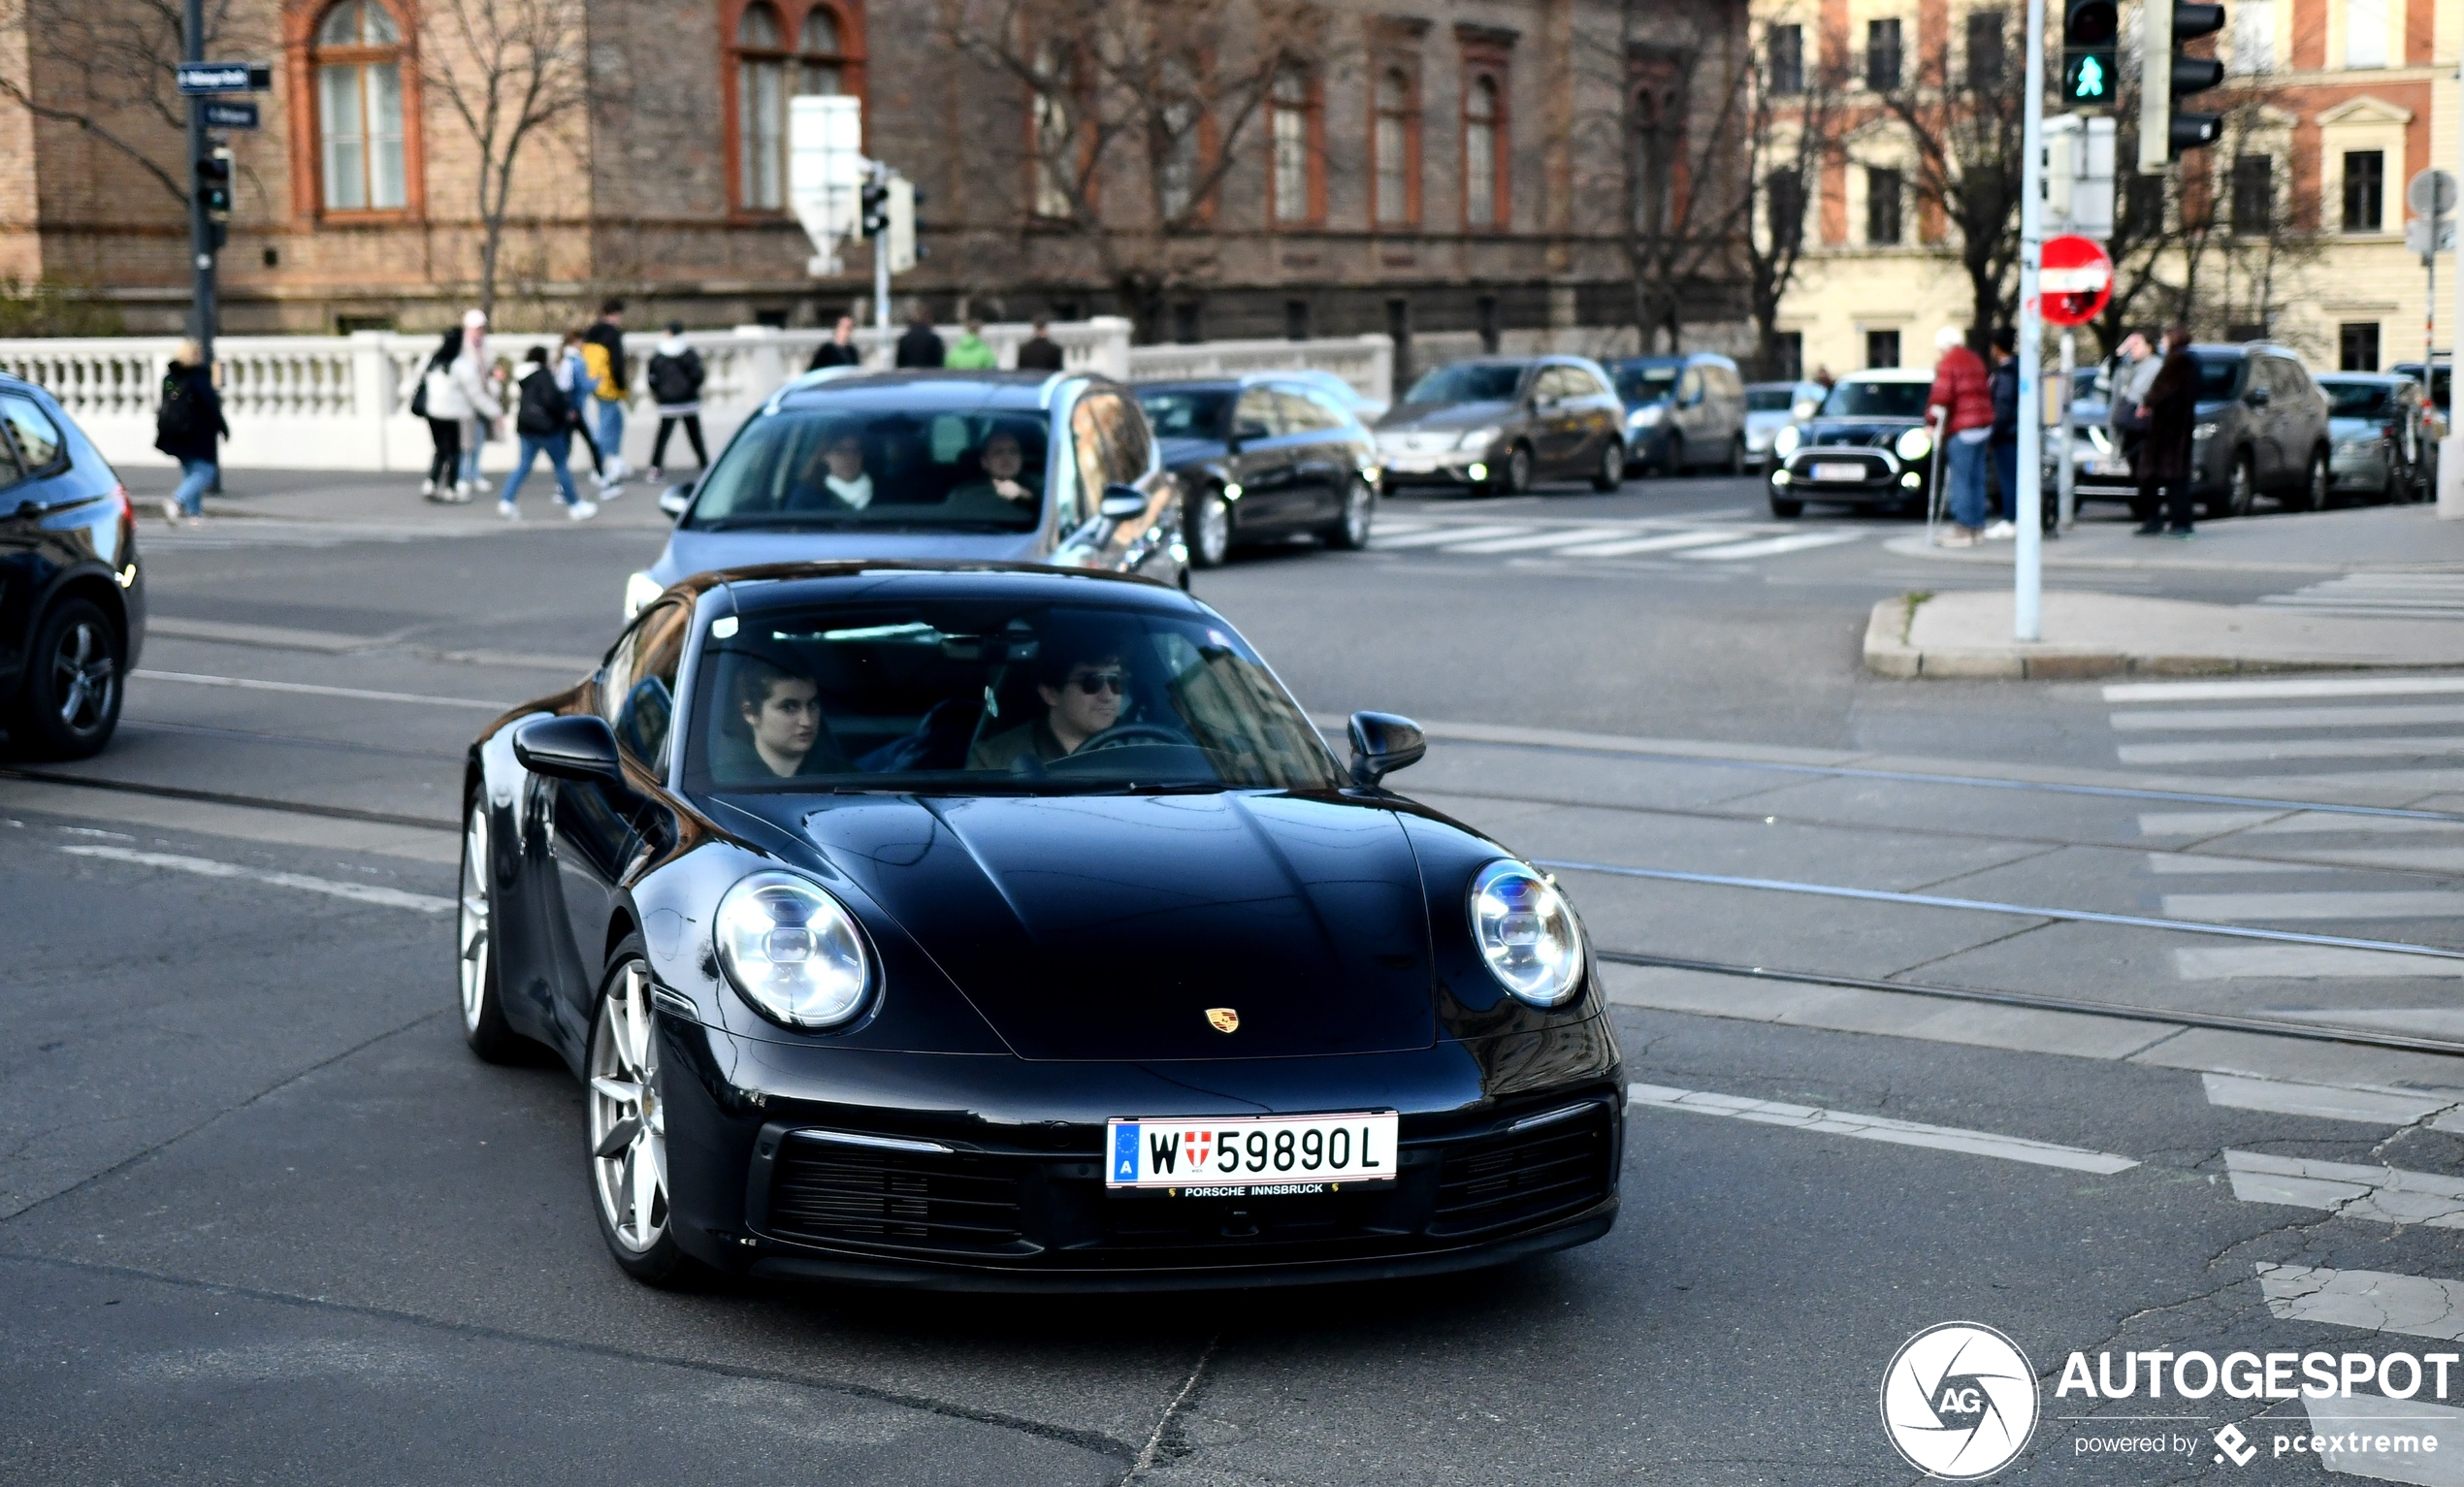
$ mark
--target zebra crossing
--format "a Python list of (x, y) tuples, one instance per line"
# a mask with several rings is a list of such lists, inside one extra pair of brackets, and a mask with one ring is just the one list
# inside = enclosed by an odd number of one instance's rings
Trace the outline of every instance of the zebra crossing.
[(2360, 571), (2315, 583), (2288, 593), (2262, 597), (2258, 605), (2323, 614), (2363, 617), (2464, 620), (2464, 573), (2386, 571)]
[(1713, 523), (1678, 521), (1582, 522), (1512, 521), (1380, 516), (1370, 543), (1371, 551), (1472, 557), (1586, 561), (1647, 558), (1719, 564), (1772, 558), (1857, 542), (1876, 533), (1864, 528), (1807, 526), (1800, 523)]

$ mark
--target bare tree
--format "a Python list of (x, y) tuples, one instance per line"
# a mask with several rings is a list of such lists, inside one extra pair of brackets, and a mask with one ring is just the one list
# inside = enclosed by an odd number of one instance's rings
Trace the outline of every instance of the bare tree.
[(1153, 336), (1174, 290), (1211, 276), (1219, 266), (1221, 242), (1213, 220), (1223, 182), (1243, 160), (1243, 147), (1269, 111), (1276, 87), (1305, 85), (1303, 68), (1323, 59), (1322, 28), (1314, 13), (1297, 0), (1231, 0), (1214, 5), (1153, 4), (1146, 0), (943, 0), (938, 29), (945, 45), (1019, 93), (1026, 143), (1021, 174), (1032, 178), (1024, 219), (1032, 229), (1060, 234), (1080, 246), (1144, 338)]
[[(39, 119), (72, 125), (131, 163), (184, 209), (191, 189), (184, 156), (187, 101), (177, 89), (174, 67), (184, 58), (182, 0), (0, 0), (0, 31), (24, 37), (27, 74), (21, 78), (0, 71), (0, 95)], [(230, 0), (211, 0), (204, 8), (206, 48), (254, 54), (270, 46), (253, 9), (236, 16)]]
[(1774, 27), (1766, 27), (1752, 72), (1744, 133), (1744, 176), (1761, 211), (1748, 210), (1741, 241), (1749, 303), (1757, 333), (1760, 375), (1770, 379), (1783, 374), (1777, 324), (1783, 300), (1794, 284), (1807, 242), (1807, 215), (1824, 164), (1837, 152), (1846, 84), (1845, 44), (1835, 38), (1818, 38), (1814, 57), (1805, 56), (1805, 31), (1795, 28), (1785, 45), (1774, 44)]
[(587, 107), (586, 39), (581, 0), (432, 0), (425, 13), (427, 38), (420, 49), (421, 76), (465, 126), (476, 153), (476, 211), (480, 228), (479, 308), (493, 314), (504, 235), (517, 163), (530, 141)]
[(1881, 96), (1883, 109), (1909, 145), (1919, 208), (1936, 210), (1957, 240), (1956, 252), (1972, 291), (1971, 339), (1981, 347), (1994, 330), (2014, 322), (2024, 164), (2023, 116), (2024, 44), (2013, 45), (2008, 38), (2025, 36), (2024, 11), (2014, 7), (1986, 7), (1964, 13), (1965, 31), (1956, 48), (1948, 32), (1919, 46), (1914, 61)]

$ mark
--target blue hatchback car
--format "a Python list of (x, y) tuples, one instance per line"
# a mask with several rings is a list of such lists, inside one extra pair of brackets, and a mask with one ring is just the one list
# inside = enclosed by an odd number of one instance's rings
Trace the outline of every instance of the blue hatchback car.
[(808, 373), (784, 387), (745, 423), (703, 475), (661, 498), (678, 523), (657, 564), (629, 580), (624, 608), (629, 619), (677, 581), (699, 572), (787, 562), (909, 560), (1038, 564), (1138, 575), (1187, 588), (1187, 563), (1177, 482), (1163, 468), (1146, 416), (1128, 389), (1099, 376), (1074, 372), (903, 371)]
[(8, 728), (10, 752), (22, 757), (68, 759), (89, 757), (107, 746), (118, 721), (124, 678), (137, 660), (145, 630), (145, 585), (137, 552), (133, 509), (115, 472), (51, 396), (36, 384), (0, 374), (0, 716)]

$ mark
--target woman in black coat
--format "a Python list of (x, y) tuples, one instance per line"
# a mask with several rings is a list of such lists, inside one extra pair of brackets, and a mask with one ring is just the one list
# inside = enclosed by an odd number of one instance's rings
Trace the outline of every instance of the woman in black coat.
[[(2192, 534), (2192, 450), (2198, 378), (2198, 368), (2188, 349), (2190, 338), (2187, 328), (2176, 326), (2165, 334), (2163, 363), (2143, 403), (2149, 429), (2136, 453), (2141, 510), (2148, 514), (2137, 534), (2187, 537)], [(2160, 487), (2165, 495), (2169, 530), (2157, 519), (2156, 492)]]
[(178, 460), (184, 474), (174, 497), (178, 514), (193, 521), (202, 517), (202, 494), (215, 483), (218, 473), (218, 441), (230, 435), (200, 341), (183, 339), (165, 374), (157, 419), (156, 449)]

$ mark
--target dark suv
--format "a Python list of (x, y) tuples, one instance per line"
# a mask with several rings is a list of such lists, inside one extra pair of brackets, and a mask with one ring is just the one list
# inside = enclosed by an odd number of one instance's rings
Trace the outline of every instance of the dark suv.
[(124, 676), (136, 663), (144, 628), (144, 584), (136, 548), (134, 512), (115, 473), (51, 397), (33, 383), (0, 374), (0, 696), (12, 753), (34, 758), (76, 759), (98, 753), (108, 742), (118, 721)]
[(1235, 543), (1314, 533), (1336, 549), (1365, 548), (1374, 517), (1376, 446), (1366, 427), (1330, 389), (1297, 378), (1268, 374), (1140, 385), (1135, 393), (1156, 436), (1162, 465), (1180, 481), (1183, 503), (1183, 527), (1192, 567), (1218, 566)]
[(2249, 513), (2259, 496), (2275, 497), (2286, 510), (2317, 510), (2326, 505), (2330, 488), (2329, 402), (2293, 351), (2273, 343), (2253, 342), (2242, 345), (2194, 344), (2190, 349), (2198, 367), (2191, 488), (2211, 519)]

